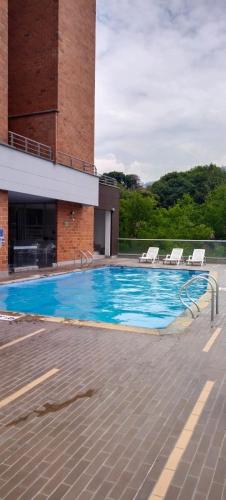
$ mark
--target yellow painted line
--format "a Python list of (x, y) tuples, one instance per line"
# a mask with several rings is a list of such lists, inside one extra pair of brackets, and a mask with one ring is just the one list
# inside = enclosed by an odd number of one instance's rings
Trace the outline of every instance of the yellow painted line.
[(193, 408), (177, 441), (173, 450), (170, 455), (162, 472), (148, 500), (163, 500), (166, 494), (171, 483), (180, 461), (190, 441), (198, 421), (206, 403), (215, 383), (214, 381), (207, 381), (202, 390)]
[(29, 334), (25, 336), (22, 336), (1, 346), (0, 345), (0, 350), (3, 350), (9, 347), (25, 340), (27, 340), (26, 339), (41, 333), (45, 332), (47, 330), (44, 328), (37, 330), (36, 331)]
[(37, 386), (57, 373), (59, 370), (58, 368), (54, 368), (49, 371), (36, 379), (23, 387), (17, 391), (13, 393), (7, 397), (1, 400), (0, 401), (0, 408), (2, 408), (9, 404), (11, 402), (15, 400)]
[(204, 348), (203, 347), (203, 352), (209, 352), (209, 351), (218, 337), (221, 332), (222, 329), (220, 328), (216, 328), (216, 329), (211, 336), (209, 340), (206, 344)]

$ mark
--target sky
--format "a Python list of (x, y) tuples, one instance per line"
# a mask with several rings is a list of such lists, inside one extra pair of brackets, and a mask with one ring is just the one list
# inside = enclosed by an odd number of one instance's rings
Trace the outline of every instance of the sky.
[(185, 170), (199, 164), (217, 163), (220, 167), (226, 163), (226, 0), (97, 0), (96, 92), (96, 118), (95, 161), (99, 172), (107, 172), (117, 170), (139, 175), (143, 182), (153, 181), (168, 172)]

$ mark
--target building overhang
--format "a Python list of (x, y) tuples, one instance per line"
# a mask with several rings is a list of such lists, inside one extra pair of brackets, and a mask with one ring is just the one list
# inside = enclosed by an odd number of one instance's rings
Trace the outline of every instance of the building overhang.
[(97, 176), (86, 173), (42, 159), (12, 148), (4, 144), (0, 144), (0, 190), (11, 191), (65, 201), (94, 206), (98, 206), (99, 190), (99, 180)]

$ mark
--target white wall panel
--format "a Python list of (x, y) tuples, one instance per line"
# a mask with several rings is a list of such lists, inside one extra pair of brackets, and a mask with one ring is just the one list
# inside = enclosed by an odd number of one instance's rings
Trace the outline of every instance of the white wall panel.
[(39, 196), (84, 204), (89, 205), (98, 206), (99, 186), (99, 179), (94, 176), (38, 158), (0, 144), (0, 189)]

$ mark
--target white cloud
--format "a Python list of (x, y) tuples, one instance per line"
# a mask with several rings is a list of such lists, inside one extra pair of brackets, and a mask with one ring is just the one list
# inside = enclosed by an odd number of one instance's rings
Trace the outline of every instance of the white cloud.
[(125, 171), (126, 166), (125, 165), (123, 162), (119, 162), (115, 156), (114, 154), (107, 154), (105, 158), (96, 159), (96, 165), (99, 173), (105, 173), (111, 171)]
[(178, 0), (102, 0), (97, 0), (97, 57), (96, 90), (96, 163), (106, 171), (110, 170), (110, 165), (130, 173), (137, 173), (144, 180), (153, 180), (170, 170), (183, 170), (197, 164), (213, 162), (220, 164), (225, 157), (226, 117), (226, 28), (225, 20), (226, 10), (225, 0)]
[(96, 158), (96, 166), (99, 173), (105, 173), (113, 171), (123, 172), (127, 174), (137, 172), (142, 172), (142, 180), (147, 183), (150, 179), (150, 175), (149, 170), (150, 165), (136, 161), (129, 164), (123, 163), (123, 161), (119, 161), (114, 154), (109, 153), (104, 157), (100, 158)]

